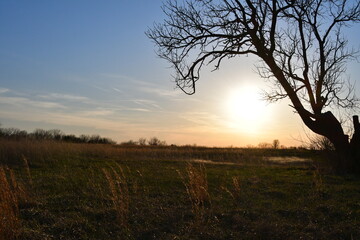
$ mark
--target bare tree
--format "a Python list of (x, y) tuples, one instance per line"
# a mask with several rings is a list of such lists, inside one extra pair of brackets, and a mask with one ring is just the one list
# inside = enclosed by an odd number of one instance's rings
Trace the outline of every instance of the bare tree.
[(272, 148), (275, 149), (279, 149), (280, 147), (280, 141), (278, 139), (274, 139), (272, 144)]
[(166, 146), (166, 141), (162, 141), (156, 137), (153, 137), (148, 140), (148, 144), (151, 146)]
[(145, 146), (147, 141), (146, 138), (139, 138), (138, 142), (140, 146)]
[[(360, 0), (248, 0), (189, 0), (185, 1), (169, 0), (163, 5), (163, 10), (167, 17), (163, 23), (156, 24), (146, 32), (147, 36), (154, 41), (158, 48), (158, 55), (171, 63), (176, 72), (175, 78), (177, 86), (188, 94), (195, 94), (195, 84), (200, 76), (200, 71), (203, 66), (213, 64), (216, 71), (224, 59), (233, 58), (239, 55), (255, 55), (260, 59), (261, 65), (257, 67), (260, 76), (272, 82), (273, 89), (266, 94), (266, 99), (273, 102), (287, 97), (291, 100), (293, 109), (297, 112), (306, 126), (316, 133), (326, 137), (333, 143), (338, 153), (342, 156), (341, 165), (348, 168), (354, 165), (356, 144), (360, 148), (360, 140), (354, 141), (360, 133), (357, 127), (351, 144), (339, 121), (330, 110), (334, 107), (347, 108), (353, 108), (357, 106), (358, 100), (353, 93), (353, 88), (344, 78), (346, 63), (356, 57), (357, 52), (346, 47), (348, 42), (344, 36), (342, 30), (360, 21)], [(359, 126), (358, 120), (354, 116), (354, 125)]]

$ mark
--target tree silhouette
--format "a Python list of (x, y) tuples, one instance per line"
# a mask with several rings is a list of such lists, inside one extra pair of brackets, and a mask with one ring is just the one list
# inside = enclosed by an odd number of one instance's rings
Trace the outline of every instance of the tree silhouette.
[(278, 139), (274, 139), (276, 140), (273, 140), (272, 144), (272, 148), (275, 149), (279, 149), (280, 147), (280, 141)]
[[(266, 100), (275, 101), (285, 98), (290, 98), (293, 108), (299, 115), (306, 126), (316, 133), (326, 137), (333, 143), (340, 156), (338, 163), (340, 167), (349, 169), (356, 165), (356, 149), (360, 147), (360, 137), (353, 137), (350, 144), (349, 138), (345, 133), (340, 122), (331, 111), (332, 107), (353, 108), (357, 106), (358, 101), (353, 94), (353, 88), (344, 78), (346, 63), (356, 57), (356, 51), (347, 48), (347, 41), (342, 32), (343, 28), (360, 21), (360, 0), (351, 1), (319, 0), (194, 0), (183, 1), (169, 0), (163, 4), (163, 10), (167, 17), (163, 23), (156, 24), (146, 32), (147, 36), (154, 41), (158, 48), (158, 55), (170, 62), (176, 71), (175, 80), (178, 87), (188, 94), (195, 94), (195, 83), (199, 80), (201, 68), (205, 65), (213, 64), (216, 71), (224, 59), (233, 58), (239, 55), (256, 55), (261, 61), (261, 65), (257, 67), (260, 76), (272, 82), (273, 89), (266, 94)], [(360, 132), (359, 127), (355, 127), (355, 132), (354, 136), (358, 136)], [(360, 124), (355, 116), (354, 121), (355, 126)]]

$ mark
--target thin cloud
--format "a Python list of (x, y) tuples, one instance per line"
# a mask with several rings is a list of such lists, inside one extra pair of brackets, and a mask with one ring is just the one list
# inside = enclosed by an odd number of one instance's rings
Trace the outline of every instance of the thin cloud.
[(156, 101), (145, 99), (127, 99), (123, 100), (117, 100), (121, 102), (126, 102), (126, 105), (132, 104), (135, 105), (141, 106), (141, 107), (150, 111), (155, 110), (153, 109), (162, 110), (164, 109), (159, 105), (158, 105)]
[(118, 74), (104, 73), (99, 75), (102, 77), (113, 79), (132, 81), (137, 81), (137, 80), (129, 76)]
[(63, 105), (55, 102), (43, 101), (35, 101), (28, 98), (20, 97), (0, 97), (0, 104), (4, 104), (12, 106), (25, 106), (35, 108), (57, 109), (64, 109), (67, 108)]
[(117, 92), (122, 93), (123, 93), (125, 92), (117, 88), (113, 87), (112, 89)]
[(92, 110), (82, 111), (78, 112), (78, 114), (84, 117), (97, 117), (110, 116), (114, 114), (114, 112), (113, 110), (103, 109), (95, 109), (97, 110)]
[[(155, 93), (156, 95), (163, 96), (176, 96), (180, 93), (174, 90), (173, 91), (159, 88), (158, 86), (153, 83), (146, 81), (139, 80), (129, 76), (117, 74), (113, 74), (105, 73), (107, 74), (102, 74), (99, 76), (104, 77), (110, 79), (115, 79), (119, 81), (126, 80), (127, 84), (131, 86), (136, 86), (135, 90), (136, 89), (137, 89), (143, 92), (151, 93)], [(123, 90), (116, 87), (111, 87), (112, 90), (122, 93), (124, 93), (124, 91)]]
[(103, 92), (110, 93), (112, 92), (111, 89), (107, 89), (102, 87), (96, 86), (98, 85), (91, 84), (90, 86), (94, 88)]
[(92, 111), (76, 112), (72, 113), (68, 112), (52, 112), (46, 111), (39, 109), (31, 110), (27, 110), (26, 108), (22, 111), (8, 111), (0, 109), (0, 115), (4, 116), (8, 119), (20, 120), (25, 119), (28, 121), (36, 122), (40, 122), (53, 124), (65, 126), (75, 126), (84, 127), (109, 131), (113, 132), (120, 131), (126, 131), (130, 132), (135, 131), (144, 131), (148, 130), (147, 122), (137, 121), (133, 121), (133, 119), (119, 116), (114, 119), (110, 119), (105, 116), (101, 112), (97, 111)]
[(224, 126), (226, 126), (226, 121), (225, 121), (220, 117), (216, 115), (208, 113), (209, 112), (186, 112), (182, 114), (181, 113), (181, 118), (191, 123), (190, 125), (193, 132), (196, 128), (196, 131), (218, 131), (223, 132), (224, 130)]
[(156, 95), (166, 97), (176, 97), (180, 95), (181, 93), (178, 91), (172, 90), (172, 91), (165, 89), (158, 88), (154, 87), (141, 87), (140, 90), (144, 92), (156, 94)]
[(10, 90), (6, 88), (0, 88), (0, 94), (3, 93), (9, 92)]
[(149, 106), (155, 108), (162, 110), (160, 109), (162, 109), (156, 102), (152, 100), (142, 99), (133, 99), (135, 100), (130, 100), (137, 104), (142, 106), (149, 107)]
[(146, 112), (152, 112), (148, 109), (140, 108), (126, 108), (125, 110), (131, 111)]
[(65, 94), (55, 93), (51, 93), (46, 95), (41, 95), (38, 97), (48, 99), (61, 100), (78, 101), (88, 101), (89, 99), (89, 98), (81, 96)]

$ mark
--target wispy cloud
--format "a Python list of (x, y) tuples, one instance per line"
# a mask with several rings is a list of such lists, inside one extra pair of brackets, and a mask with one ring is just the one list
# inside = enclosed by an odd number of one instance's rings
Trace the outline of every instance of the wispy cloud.
[(156, 95), (166, 97), (175, 97), (180, 95), (181, 93), (178, 91), (174, 90), (170, 90), (164, 89), (153, 87), (141, 87), (140, 90), (144, 92), (156, 94)]
[(125, 92), (117, 88), (113, 87), (112, 89), (117, 92), (119, 93), (123, 93)]
[(136, 99), (130, 99), (118, 100), (118, 102), (122, 102), (123, 103), (123, 107), (119, 106), (116, 106), (121, 109), (142, 109), (148, 111), (154, 111), (163, 110), (163, 109), (157, 102), (157, 101), (146, 99), (140, 99), (134, 98)]
[(145, 119), (137, 119), (139, 113), (150, 113), (155, 110), (159, 111), (161, 108), (157, 105), (155, 101), (143, 99), (135, 99), (120, 101), (124, 104), (116, 104), (112, 102), (97, 101), (83, 96), (79, 96), (68, 94), (55, 93), (37, 94), (31, 94), (10, 92), (12, 96), (0, 95), (0, 115), (5, 118), (17, 120), (24, 120), (38, 122), (44, 122), (61, 125), (91, 127), (108, 130), (115, 129), (126, 129), (131, 126), (139, 126), (147, 124)]
[[(48, 93), (41, 93), (15, 92), (1, 88), (6, 94), (0, 95), (0, 116), (7, 119), (13, 119), (19, 121), (26, 121), (48, 126), (54, 125), (66, 130), (67, 126), (77, 127), (75, 129), (96, 129), (100, 133), (105, 131), (116, 138), (126, 138), (136, 136), (148, 136), (155, 135), (160, 137), (165, 136), (170, 133), (174, 135), (175, 142), (177, 136), (183, 136), (194, 133), (204, 134), (208, 134), (220, 128), (219, 125), (222, 119), (205, 111), (191, 112), (184, 112), (180, 109), (171, 108), (167, 102), (173, 99), (179, 99), (178, 93), (172, 91), (161, 89), (157, 89), (144, 84), (133, 95), (124, 88), (102, 86), (109, 90), (109, 94), (97, 99), (74, 94), (50, 92)], [(144, 95), (144, 91), (150, 93)], [(121, 93), (125, 93), (120, 95), (115, 93)]]
[(152, 112), (148, 109), (142, 108), (125, 108), (125, 110), (131, 111), (146, 112)]
[(78, 101), (88, 101), (89, 99), (89, 98), (81, 96), (71, 95), (67, 94), (53, 93), (48, 93), (50, 94), (43, 95), (39, 95), (40, 98), (56, 100), (61, 100)]
[(98, 108), (100, 109), (88, 110), (83, 111), (79, 111), (76, 113), (83, 117), (91, 117), (89, 118), (103, 117), (110, 116), (114, 114), (114, 111), (109, 109), (104, 109)]
[(100, 77), (112, 79), (125, 80), (130, 81), (128, 80), (133, 81), (138, 81), (134, 78), (126, 75), (119, 74), (107, 73), (103, 73), (99, 75), (101, 76)]
[(36, 108), (41, 108), (51, 109), (53, 108), (64, 109), (67, 108), (63, 105), (55, 102), (45, 101), (38, 101), (32, 100), (28, 98), (22, 97), (0, 97), (0, 104), (4, 104), (16, 106), (24, 106)]
[(10, 90), (6, 88), (0, 88), (0, 94), (3, 93), (9, 92)]
[(190, 125), (192, 130), (197, 129), (197, 131), (215, 131), (213, 130), (220, 131), (224, 131), (225, 121), (220, 117), (214, 114), (202, 111), (197, 111), (199, 112), (185, 112), (181, 114), (181, 118), (191, 123)]
[(1, 116), (7, 119), (11, 119), (21, 121), (25, 120), (29, 122), (33, 122), (50, 124), (54, 124), (62, 126), (66, 126), (95, 129), (103, 131), (104, 130), (113, 133), (117, 138), (122, 136), (116, 136), (116, 133), (125, 133), (132, 134), (138, 132), (140, 135), (150, 131), (159, 131), (163, 127), (156, 124), (153, 125), (151, 119), (147, 120), (145, 118), (137, 118), (128, 112), (130, 111), (145, 112), (150, 112), (146, 109), (136, 108), (123, 108), (121, 113), (119, 113), (110, 108), (108, 109), (100, 109), (102, 108), (91, 110), (91, 109), (79, 111), (74, 111), (70, 109), (65, 109), (59, 110), (38, 108), (22, 106), (23, 107), (17, 106), (14, 108), (0, 108), (0, 116)]
[[(112, 79), (122, 80), (126, 80), (128, 84), (138, 90), (144, 92), (151, 93), (155, 94), (159, 96), (170, 96), (172, 97), (177, 96), (181, 94), (180, 91), (176, 91), (175, 89), (170, 90), (168, 89), (164, 89), (153, 83), (148, 81), (139, 80), (128, 76), (116, 74), (101, 74), (102, 77), (104, 77)], [(120, 89), (116, 87), (112, 87), (113, 90), (123, 93), (123, 90)]]
[(90, 84), (90, 86), (96, 89), (101, 91), (102, 92), (110, 93), (113, 91), (110, 89), (105, 87), (101, 87), (96, 84)]
[(145, 107), (150, 107), (158, 109), (163, 109), (155, 102), (157, 101), (145, 99), (132, 99), (134, 100), (129, 100), (132, 101), (137, 104)]
[[(75, 126), (106, 130), (111, 131), (117, 131), (137, 128), (136, 124), (132, 123), (129, 121), (123, 121), (107, 119), (100, 116), (95, 116), (96, 114), (95, 112), (92, 117), (89, 117), (90, 113), (88, 112), (69, 113), (65, 112), (47, 112), (45, 113), (38, 110), (29, 112), (31, 111), (16, 112), (12, 111), (0, 110), (0, 114), (5, 117), (9, 119), (19, 120), (24, 119), (27, 121), (47, 123), (66, 126)], [(32, 114), (34, 112), (37, 114)]]

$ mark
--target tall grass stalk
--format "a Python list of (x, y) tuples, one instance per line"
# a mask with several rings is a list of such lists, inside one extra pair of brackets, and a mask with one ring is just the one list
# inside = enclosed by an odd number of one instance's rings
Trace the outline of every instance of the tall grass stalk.
[(322, 175), (318, 166), (317, 165), (313, 165), (314, 169), (313, 172), (313, 176), (312, 180), (314, 195), (319, 196), (321, 196), (325, 191), (325, 184), (324, 184)]
[(12, 171), (6, 167), (0, 166), (0, 240), (10, 240), (15, 239), (19, 235), (20, 229), (19, 206), (19, 201), (18, 196), (19, 190), (19, 186), (16, 181), (15, 177)]
[(238, 200), (239, 200), (241, 195), (240, 178), (236, 176), (232, 177), (232, 189), (227, 189), (229, 188), (223, 187), (223, 189), (228, 193), (229, 193), (232, 198), (237, 201)]
[(23, 158), (24, 165), (28, 179), (30, 186), (34, 185), (33, 184), (32, 178), (30, 170), (29, 163), (27, 159), (23, 154), (22, 156), (22, 160)]
[(125, 174), (124, 175), (123, 169), (119, 166), (117, 171), (113, 168), (110, 170), (102, 169), (106, 178), (111, 194), (111, 198), (116, 211), (118, 224), (125, 229), (128, 230), (129, 226), (128, 224), (129, 216), (129, 209), (130, 201), (129, 190)]
[(179, 172), (179, 173), (183, 180), (183, 182), (186, 188), (187, 193), (191, 202), (193, 212), (197, 221), (200, 220), (200, 221), (204, 219), (206, 208), (211, 206), (211, 202), (210, 197), (208, 190), (208, 184), (206, 170), (204, 164), (200, 164), (198, 168), (188, 162), (186, 169), (186, 178)]

